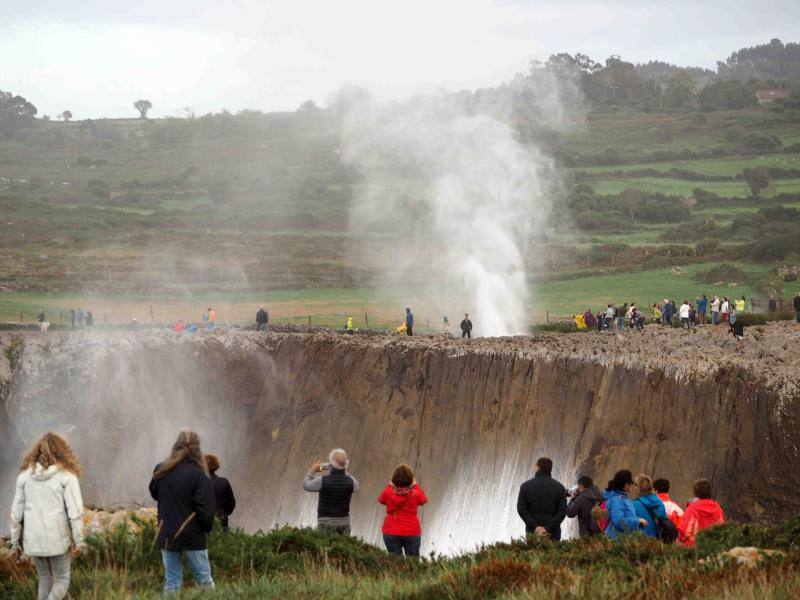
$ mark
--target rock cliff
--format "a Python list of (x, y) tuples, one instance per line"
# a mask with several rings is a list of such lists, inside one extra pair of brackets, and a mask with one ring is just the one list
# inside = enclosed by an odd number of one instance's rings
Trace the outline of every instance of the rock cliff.
[[(252, 530), (279, 524), (313, 524), (316, 498), (300, 489), (301, 478), (314, 459), (325, 459), (330, 448), (342, 446), (351, 454), (351, 469), (363, 487), (353, 503), (354, 533), (378, 541), (383, 514), (375, 500), (397, 462), (411, 463), (431, 500), (422, 517), (427, 549), (449, 552), (524, 533), (516, 512), (516, 492), (538, 456), (549, 455), (556, 464), (554, 475), (571, 486), (577, 473), (593, 475), (601, 487), (616, 469), (625, 467), (673, 480), (673, 497), (687, 499), (694, 478), (707, 477), (731, 517), (767, 521), (799, 512), (797, 463), (800, 458), (798, 363), (794, 358), (800, 330), (789, 324), (773, 324), (742, 343), (711, 328), (693, 334), (650, 328), (642, 334), (579, 334), (473, 340), (379, 336), (341, 336), (329, 333), (251, 333), (175, 334), (169, 331), (27, 335), (4, 395), (0, 427), (13, 433), (2, 439), (2, 456), (12, 456), (49, 427), (66, 432), (86, 464), (84, 487), (87, 501), (101, 506), (148, 501), (147, 484), (153, 465), (166, 455), (179, 427), (190, 426), (200, 431), (206, 451), (219, 453), (240, 501), (232, 522)], [(2, 502), (9, 502), (14, 470), (4, 464)]]

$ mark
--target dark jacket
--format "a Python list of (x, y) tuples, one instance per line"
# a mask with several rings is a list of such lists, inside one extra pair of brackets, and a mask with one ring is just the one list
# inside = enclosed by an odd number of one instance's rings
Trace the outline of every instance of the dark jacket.
[(409, 312), (406, 313), (406, 318), (405, 322), (407, 327), (413, 327), (414, 321), (413, 313)]
[(235, 497), (231, 486), (229, 482), (226, 478), (216, 476), (215, 474), (212, 474), (211, 479), (212, 488), (214, 492), (216, 508), (216, 514), (224, 528), (228, 526), (228, 518), (234, 511), (236, 504)]
[[(149, 487), (151, 495), (158, 503), (158, 514), (159, 530), (157, 542), (161, 549), (176, 550), (206, 550), (206, 534), (212, 530), (215, 511), (215, 500), (211, 482), (199, 465), (187, 458), (176, 466), (162, 478), (151, 480)], [(184, 524), (183, 530), (174, 538)], [(195, 517), (189, 519), (193, 512)]]
[(347, 474), (344, 470), (332, 469), (330, 473), (321, 477), (321, 489), (319, 493), (318, 510), (318, 517), (348, 517), (350, 513), (350, 503), (352, 495), (355, 490), (353, 478)]
[(796, 311), (800, 311), (800, 295), (797, 295), (793, 300), (793, 304)]
[(256, 316), (256, 320), (257, 324), (261, 325), (262, 324), (268, 323), (268, 315), (267, 311), (263, 309), (259, 309), (257, 312)]
[(473, 325), (470, 319), (463, 319), (460, 325), (461, 330), (471, 332), (473, 328)]
[(535, 477), (522, 484), (519, 492), (517, 510), (519, 515), (525, 523), (526, 533), (531, 533), (539, 526), (543, 526), (549, 533), (552, 540), (560, 540), (561, 534), (560, 526), (566, 515), (566, 491), (563, 485), (555, 480), (548, 474), (537, 472)]
[(599, 535), (601, 532), (598, 524), (594, 522), (591, 517), (591, 512), (594, 507), (602, 502), (603, 497), (601, 492), (597, 487), (593, 486), (582, 492), (572, 499), (567, 508), (566, 513), (567, 517), (573, 518), (578, 517), (579, 533), (580, 537), (585, 537)]

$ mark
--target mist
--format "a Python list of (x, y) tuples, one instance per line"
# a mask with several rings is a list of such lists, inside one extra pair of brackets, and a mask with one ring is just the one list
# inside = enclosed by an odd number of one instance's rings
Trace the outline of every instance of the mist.
[(520, 133), (510, 123), (522, 110), (535, 124), (532, 130), (569, 127), (570, 118), (561, 101), (562, 90), (543, 72), (542, 80), (506, 87), (492, 94), (441, 94), (418, 96), (404, 102), (379, 103), (363, 90), (347, 88), (338, 97), (343, 110), (342, 159), (360, 175), (349, 219), (352, 231), (373, 243), (372, 260), (380, 275), (373, 285), (401, 287), (408, 291), (408, 305), (414, 308), (416, 297), (432, 298), (433, 306), (416, 306), (440, 321), (446, 315), (455, 327), (464, 313), (470, 313), (477, 334), (491, 337), (526, 333), (529, 295), (526, 264), (530, 239), (544, 232), (560, 182), (552, 160), (542, 152), (533, 134), (523, 143)]

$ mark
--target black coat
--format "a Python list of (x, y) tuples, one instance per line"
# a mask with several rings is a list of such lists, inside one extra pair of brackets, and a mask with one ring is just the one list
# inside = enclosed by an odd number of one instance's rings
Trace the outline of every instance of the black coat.
[(576, 496), (568, 505), (566, 515), (571, 518), (578, 518), (580, 537), (584, 537), (598, 535), (601, 533), (598, 524), (592, 521), (591, 514), (592, 509), (603, 500), (602, 492), (596, 487), (592, 486)]
[(531, 533), (540, 525), (548, 531), (552, 540), (560, 540), (561, 534), (560, 526), (566, 515), (566, 491), (563, 485), (555, 480), (548, 474), (537, 472), (535, 477), (522, 484), (519, 492), (517, 510), (519, 515), (525, 523), (526, 533)]
[(465, 319), (461, 321), (460, 327), (462, 331), (467, 331), (471, 332), (473, 328), (473, 324), (472, 324), (471, 320)]
[(235, 497), (229, 481), (225, 478), (212, 475), (211, 482), (215, 497), (216, 505), (216, 514), (219, 518), (223, 527), (227, 527), (228, 523), (228, 516), (233, 513), (236, 505)]
[[(160, 548), (170, 550), (206, 550), (206, 534), (212, 530), (215, 511), (215, 499), (211, 481), (199, 465), (187, 458), (160, 479), (152, 478), (149, 487), (151, 495), (158, 503), (158, 512), (159, 532), (157, 541)], [(185, 525), (176, 539), (175, 536), (185, 523)], [(196, 515), (188, 521), (191, 514)]]
[(256, 316), (256, 320), (257, 324), (261, 324), (268, 323), (268, 314), (265, 309), (261, 309), (257, 312)]

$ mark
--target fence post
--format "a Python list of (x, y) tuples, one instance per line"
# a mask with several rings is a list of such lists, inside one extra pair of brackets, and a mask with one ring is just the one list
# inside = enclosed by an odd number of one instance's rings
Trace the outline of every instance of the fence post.
[(20, 323), (23, 324), (24, 324), (23, 311), (20, 311)]
[(59, 324), (62, 324), (63, 320), (63, 312), (60, 312), (59, 319)]
[(365, 311), (365, 318), (366, 328), (369, 329), (369, 326), (368, 315)]
[(546, 324), (550, 325), (549, 324), (549, 310), (547, 310), (546, 313)]
[(428, 317), (426, 320), (426, 329), (429, 333), (430, 331), (430, 321)]
[(153, 307), (151, 304), (150, 309), (151, 325), (154, 321), (154, 314)]
[(310, 314), (308, 317), (308, 326), (311, 326), (312, 324), (312, 318)]

